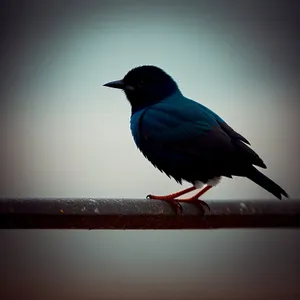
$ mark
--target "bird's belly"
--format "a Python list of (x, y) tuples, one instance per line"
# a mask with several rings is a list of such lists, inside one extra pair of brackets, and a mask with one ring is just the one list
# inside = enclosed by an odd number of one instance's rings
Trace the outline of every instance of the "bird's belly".
[(210, 159), (205, 159), (205, 157), (192, 157), (171, 151), (172, 150), (167, 151), (163, 149), (157, 149), (149, 151), (149, 149), (140, 149), (144, 155), (154, 166), (167, 175), (173, 177), (176, 181), (180, 182), (183, 180), (193, 183), (197, 180), (205, 183), (209, 180), (215, 177), (221, 176), (221, 170), (215, 162)]

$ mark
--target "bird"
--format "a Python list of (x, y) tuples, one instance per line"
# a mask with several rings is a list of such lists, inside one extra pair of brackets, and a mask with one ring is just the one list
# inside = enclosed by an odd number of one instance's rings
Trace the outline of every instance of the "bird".
[[(168, 195), (147, 195), (148, 199), (167, 201), (175, 207), (177, 213), (182, 213), (182, 207), (180, 202), (196, 203), (204, 214), (205, 208), (210, 209), (209, 205), (199, 198), (210, 189), (220, 183), (222, 177), (233, 178), (233, 176), (246, 177), (279, 199), (283, 196), (290, 198), (286, 191), (256, 168), (268, 168), (255, 151), (251, 149), (249, 141), (227, 124), (227, 122), (207, 107), (198, 102), (184, 96), (175, 80), (161, 68), (153, 65), (143, 65), (131, 69), (122, 79), (109, 82), (103, 86), (122, 90), (131, 106), (130, 128), (136, 146), (149, 161), (159, 170), (180, 184), (184, 181), (191, 183), (191, 187), (182, 190)], [(199, 190), (195, 195), (188, 198), (177, 198), (195, 190)]]

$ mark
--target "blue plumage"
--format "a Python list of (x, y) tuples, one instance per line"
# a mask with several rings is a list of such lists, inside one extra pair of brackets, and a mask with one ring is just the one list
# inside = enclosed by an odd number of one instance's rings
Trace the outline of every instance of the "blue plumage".
[(256, 169), (255, 165), (263, 168), (267, 168), (260, 157), (249, 147), (249, 143), (246, 139), (231, 128), (225, 121), (212, 111), (199, 103), (184, 97), (174, 80), (162, 70), (153, 66), (142, 66), (129, 71), (122, 80), (109, 83), (105, 86), (123, 89), (132, 107), (130, 127), (135, 143), (147, 159), (156, 167), (179, 182), (186, 180), (194, 185), (198, 182), (208, 183), (213, 178), (224, 176), (230, 177), (234, 175), (247, 177), (279, 198), (283, 195), (287, 196), (286, 192), (279, 186)]

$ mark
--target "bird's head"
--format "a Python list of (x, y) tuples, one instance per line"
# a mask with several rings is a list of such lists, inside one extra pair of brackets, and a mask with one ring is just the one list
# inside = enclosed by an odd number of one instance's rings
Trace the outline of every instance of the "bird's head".
[(153, 66), (146, 66), (148, 65), (135, 68), (131, 70), (125, 75), (123, 79), (111, 82), (104, 84), (104, 86), (113, 88), (117, 88), (123, 90), (132, 107), (132, 111), (134, 112), (143, 108), (154, 104), (161, 101), (166, 98), (175, 93), (179, 91), (178, 87), (175, 81), (166, 73), (161, 69), (157, 67)]

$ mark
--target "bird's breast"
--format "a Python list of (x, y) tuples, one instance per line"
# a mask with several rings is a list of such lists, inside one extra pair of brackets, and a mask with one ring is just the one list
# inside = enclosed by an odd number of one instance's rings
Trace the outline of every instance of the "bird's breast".
[(131, 115), (130, 122), (130, 129), (134, 140), (136, 145), (140, 148), (141, 143), (140, 130), (140, 121), (142, 117), (145, 112), (145, 109), (143, 109)]

